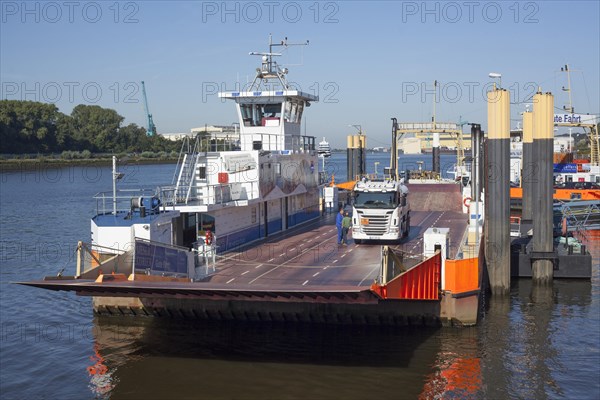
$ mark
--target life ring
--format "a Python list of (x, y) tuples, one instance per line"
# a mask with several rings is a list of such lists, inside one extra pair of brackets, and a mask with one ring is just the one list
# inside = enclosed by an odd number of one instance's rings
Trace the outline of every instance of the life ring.
[(206, 232), (205, 241), (206, 245), (211, 245), (213, 240), (213, 236), (210, 230)]
[[(464, 206), (468, 208), (470, 208), (470, 203), (472, 199), (472, 198), (469, 197), (465, 197), (463, 201)], [(467, 202), (468, 200), (469, 204), (467, 204)]]

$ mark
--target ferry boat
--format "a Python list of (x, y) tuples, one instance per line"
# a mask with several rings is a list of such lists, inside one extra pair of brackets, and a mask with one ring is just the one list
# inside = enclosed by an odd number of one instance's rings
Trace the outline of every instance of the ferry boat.
[[(101, 315), (146, 315), (201, 319), (313, 322), (355, 324), (407, 325), (475, 324), (478, 318), (479, 300), (484, 283), (482, 247), (480, 243), (482, 216), (475, 215), (477, 226), (469, 226), (464, 215), (462, 185), (455, 182), (425, 181), (407, 185), (413, 198), (409, 218), (405, 218), (401, 239), (367, 244), (351, 241), (350, 246), (342, 246), (337, 241), (334, 212), (326, 215), (321, 196), (322, 185), (314, 137), (300, 134), (303, 112), (319, 97), (291, 88), (286, 78), (288, 70), (276, 64), (274, 48), (292, 46), (285, 40), (279, 43), (269, 42), (269, 52), (250, 53), (262, 57), (250, 90), (219, 93), (219, 97), (234, 102), (240, 125), (239, 144), (197, 139), (184, 146), (172, 185), (150, 190), (116, 190), (121, 175), (113, 159), (113, 191), (96, 195), (97, 211), (91, 222), (91, 243), (78, 243), (76, 274), (69, 276), (62, 274), (23, 284), (51, 290), (65, 290), (92, 297), (94, 311)], [(404, 202), (396, 201), (393, 207), (404, 207)]]
[(557, 186), (561, 186), (569, 188), (577, 188), (578, 186), (585, 188), (592, 186), (598, 187), (600, 184), (600, 166), (596, 165), (591, 165), (590, 160), (582, 159), (571, 159), (570, 162), (555, 163), (553, 169), (554, 181)]
[(318, 149), (317, 147), (318, 155), (323, 158), (326, 158), (331, 156), (331, 147), (330, 145), (323, 136), (323, 140), (319, 142)]
[[(554, 160), (559, 162), (566, 158), (574, 162), (565, 164), (564, 162), (554, 163), (553, 178), (554, 182), (553, 199), (558, 202), (571, 202), (600, 200), (600, 167), (590, 165), (588, 160), (574, 160), (571, 153), (554, 153)], [(517, 208), (520, 206), (522, 198), (522, 187), (520, 186), (521, 176), (521, 154), (517, 153), (514, 157), (511, 157), (511, 187), (510, 191), (511, 201)]]
[[(553, 200), (560, 202), (600, 200), (600, 166), (592, 165), (589, 160), (573, 158), (573, 153), (564, 151), (561, 143), (555, 141), (553, 157), (553, 179), (554, 183)], [(512, 208), (516, 210), (521, 208), (522, 197), (521, 176), (523, 163), (522, 159), (523, 151), (522, 130), (516, 129), (511, 131), (510, 154), (510, 195)]]

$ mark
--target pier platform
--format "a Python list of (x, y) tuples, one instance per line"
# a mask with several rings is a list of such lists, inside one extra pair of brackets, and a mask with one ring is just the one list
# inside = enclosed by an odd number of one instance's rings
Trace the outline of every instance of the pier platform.
[[(533, 261), (537, 259), (547, 259), (553, 262), (553, 277), (556, 279), (583, 279), (590, 280), (592, 276), (592, 256), (586, 249), (586, 247), (577, 245), (575, 250), (566, 245), (554, 243), (554, 252), (547, 254), (537, 254), (532, 251), (532, 242), (531, 237), (524, 237), (513, 240), (511, 244), (511, 276), (515, 278), (529, 278), (533, 277), (532, 268)], [(568, 238), (573, 240), (575, 242), (574, 238)]]

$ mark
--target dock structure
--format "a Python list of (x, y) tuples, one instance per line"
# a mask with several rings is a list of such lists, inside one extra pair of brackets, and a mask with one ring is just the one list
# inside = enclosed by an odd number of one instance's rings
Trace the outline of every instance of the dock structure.
[(474, 202), (479, 202), (482, 190), (482, 176), (481, 169), (483, 162), (482, 150), (483, 142), (483, 134), (480, 124), (471, 124), (471, 150), (472, 154), (471, 181), (471, 197)]
[(547, 283), (552, 282), (555, 256), (553, 245), (553, 226), (552, 222), (553, 214), (553, 133), (554, 99), (552, 94), (539, 92), (534, 95), (533, 104), (533, 133), (532, 154), (536, 164), (534, 169), (532, 187), (533, 199), (536, 209), (533, 219), (533, 246), (532, 259), (533, 281), (539, 283)]
[(487, 93), (488, 111), (487, 172), (485, 211), (486, 219), (486, 237), (485, 250), (491, 289), (493, 294), (503, 295), (509, 293), (510, 287), (510, 195), (509, 191), (510, 139), (510, 96), (508, 91), (496, 88)]
[(347, 181), (353, 181), (359, 179), (366, 174), (366, 137), (360, 129), (357, 135), (349, 135), (347, 138)]
[(433, 133), (432, 156), (432, 171), (435, 173), (440, 174), (440, 134), (439, 132), (435, 132)]
[(533, 113), (528, 111), (523, 113), (523, 148), (522, 152), (523, 158), (521, 179), (522, 195), (522, 211), (521, 224), (531, 224), (532, 219), (533, 197), (533, 181), (534, 171), (537, 166), (532, 154), (533, 136)]

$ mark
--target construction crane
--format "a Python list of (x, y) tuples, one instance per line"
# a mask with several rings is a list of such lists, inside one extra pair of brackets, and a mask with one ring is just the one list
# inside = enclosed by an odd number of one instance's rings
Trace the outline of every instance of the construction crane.
[[(600, 166), (600, 134), (598, 130), (598, 121), (596, 117), (586, 115), (587, 118), (585, 123), (577, 122), (555, 122), (554, 126), (573, 127), (582, 127), (585, 133), (589, 129), (588, 138), (590, 142), (590, 164), (594, 166)], [(572, 94), (570, 73), (575, 71), (570, 68), (568, 64), (561, 68), (561, 72), (567, 72), (567, 80), (568, 88), (562, 87), (563, 91), (568, 92), (569, 96), (569, 106), (563, 106), (564, 110), (573, 116), (577, 116), (574, 112), (574, 107), (572, 101)]]
[(457, 122), (457, 126), (461, 127), (461, 128), (465, 125), (469, 125), (469, 122), (467, 121), (462, 120), (462, 116), (459, 116), (459, 121)]
[(145, 113), (147, 117), (147, 133), (146, 131), (147, 136), (154, 136), (156, 133), (156, 127), (154, 124), (153, 120), (152, 115), (149, 111), (148, 103), (147, 98), (144, 81), (141, 81), (143, 94), (144, 106)]

